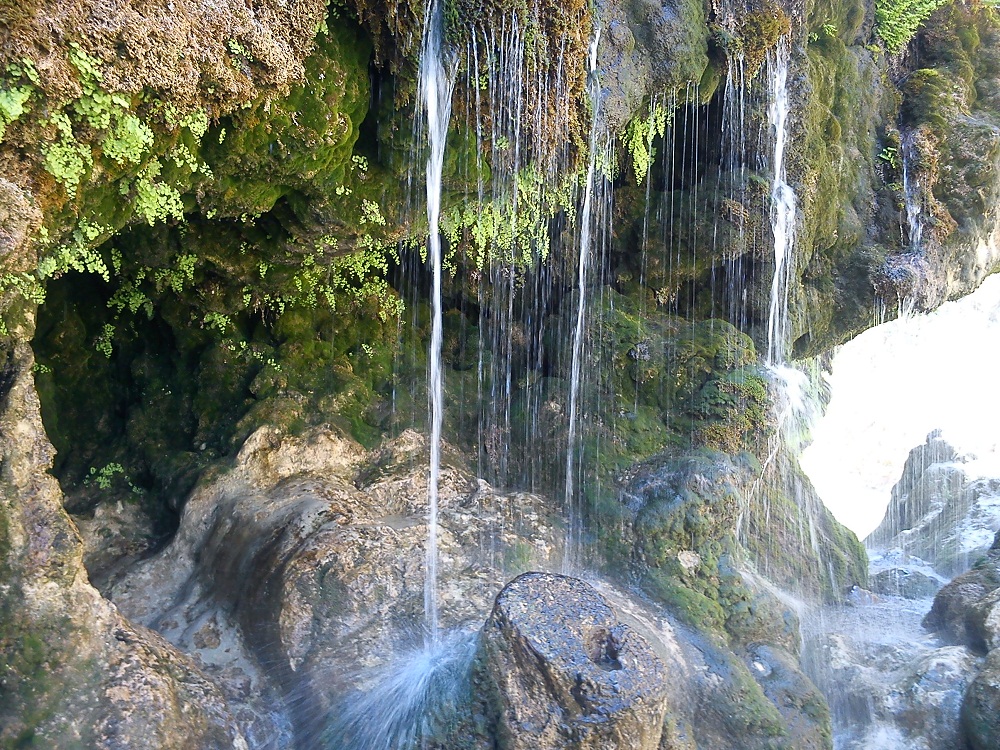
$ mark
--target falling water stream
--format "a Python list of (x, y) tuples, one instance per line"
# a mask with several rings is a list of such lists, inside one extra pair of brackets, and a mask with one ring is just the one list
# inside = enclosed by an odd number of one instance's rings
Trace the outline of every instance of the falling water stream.
[(913, 173), (916, 157), (916, 147), (913, 141), (913, 133), (904, 137), (901, 146), (901, 152), (904, 200), (908, 234), (907, 238), (909, 251), (913, 253), (921, 252), (923, 245), (922, 239), (923, 233), (923, 211), (920, 198), (920, 182)]
[(597, 53), (600, 37), (599, 27), (591, 43), (588, 64), (591, 94), (594, 112), (589, 145), (589, 158), (581, 220), (577, 286), (578, 290), (577, 308), (573, 338), (570, 387), (569, 419), (566, 458), (565, 503), (569, 516), (567, 548), (565, 558), (567, 566), (574, 566), (576, 553), (579, 544), (581, 516), (575, 483), (576, 439), (579, 405), (579, 397), (586, 305), (586, 281), (592, 241), (593, 215), (593, 197), (597, 157), (598, 112), (600, 87), (596, 72)]
[(774, 274), (771, 287), (767, 334), (768, 343), (766, 360), (769, 365), (780, 365), (786, 360), (789, 335), (788, 306), (789, 268), (794, 241), (796, 206), (797, 202), (793, 188), (786, 181), (785, 151), (788, 139), (790, 105), (787, 84), (790, 50), (788, 39), (784, 37), (779, 43), (771, 61), (769, 76), (768, 118), (773, 131), (772, 183), (770, 217), (774, 243)]
[(429, 353), (429, 395), (431, 424), (428, 531), (425, 591), (425, 614), (428, 637), (432, 643), (438, 641), (439, 633), (437, 589), (437, 549), (441, 430), (443, 418), (443, 381), (441, 361), (442, 345), (442, 277), (441, 240), (439, 230), (443, 161), (451, 108), (451, 100), (454, 83), (454, 67), (443, 49), (443, 12), (437, 0), (429, 0), (425, 13), (425, 26), (420, 68), (420, 98), (427, 115), (427, 132), (430, 150), (426, 170), (426, 184), (429, 258), (433, 271), (432, 308), (432, 332)]

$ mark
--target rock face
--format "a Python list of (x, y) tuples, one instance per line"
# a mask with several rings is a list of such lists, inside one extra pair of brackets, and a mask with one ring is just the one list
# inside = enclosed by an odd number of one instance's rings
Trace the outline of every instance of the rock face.
[(962, 708), (962, 725), (967, 739), (972, 750), (993, 750), (1000, 742), (1000, 649), (993, 649), (980, 672), (969, 687)]
[(1000, 532), (998, 532), (989, 553), (970, 570), (943, 587), (936, 596), (931, 611), (924, 620), (925, 627), (938, 631), (946, 638), (957, 643), (966, 644), (977, 652), (986, 652), (987, 656), (981, 669), (970, 684), (963, 703), (961, 716), (964, 735), (973, 750), (983, 750), (1000, 746), (1000, 655)]
[(933, 596), (941, 587), (942, 583), (934, 577), (918, 571), (900, 567), (893, 567), (878, 572), (870, 577), (871, 590), (877, 593), (897, 596), (909, 599), (925, 599)]
[(868, 750), (873, 747), (895, 746), (926, 750), (952, 750), (963, 745), (959, 718), (965, 692), (982, 663), (982, 657), (967, 646), (945, 646), (921, 630), (920, 620), (925, 604), (887, 596), (868, 604), (829, 611), (814, 619), (811, 627), (826, 627), (823, 633), (807, 632), (805, 661), (808, 671), (830, 701), (837, 746), (850, 750)]
[[(829, 716), (822, 698), (796, 664), (793, 615), (761, 589), (740, 614), (755, 642), (751, 648), (680, 624), (685, 613), (644, 603), (616, 589), (540, 572), (520, 577), (493, 600), (510, 576), (526, 570), (559, 566), (561, 534), (542, 511), (543, 497), (498, 493), (469, 472), (447, 448), (440, 495), (440, 647), (427, 648), (423, 638), (427, 479), (425, 439), (410, 431), (370, 454), (335, 430), (320, 427), (295, 437), (264, 427), (248, 439), (235, 462), (208, 475), (186, 502), (180, 529), (171, 545), (117, 577), (108, 594), (125, 614), (155, 629), (196, 659), (221, 686), (251, 746), (312, 747), (318, 736), (331, 747), (382, 747), (409, 737), (446, 750), (493, 747), (497, 735), (515, 747), (658, 747), (668, 750), (773, 748), (825, 748), (829, 739)], [(494, 607), (480, 638), (472, 691), (464, 686), (472, 656), (471, 639)]]
[(870, 549), (885, 553), (896, 550), (903, 555), (921, 558), (943, 575), (952, 576), (965, 571), (975, 559), (986, 552), (1000, 526), (1000, 480), (974, 477), (970, 468), (974, 457), (961, 455), (937, 432), (931, 432), (924, 444), (913, 449), (908, 456), (901, 478), (893, 488), (891, 500), (882, 523), (865, 540)]
[[(247, 440), (233, 466), (204, 482), (187, 501), (178, 536), (158, 555), (137, 565), (109, 593), (123, 612), (157, 630), (200, 661), (218, 679), (252, 733), (252, 745), (297, 743), (306, 748), (314, 737), (334, 732), (331, 742), (339, 742), (336, 705), (374, 672), (422, 642), (427, 500), (426, 441), (410, 431), (370, 456), (355, 442), (326, 427), (295, 438), (264, 427)], [(537, 509), (539, 498), (527, 494), (503, 495), (475, 479), (448, 450), (440, 484), (440, 616), (442, 629), (475, 632), (489, 610), (490, 599), (510, 574), (531, 565), (552, 565), (560, 554), (553, 527)]]
[(477, 687), (496, 711), (493, 735), (504, 750), (626, 747), (647, 750), (659, 748), (668, 696), (666, 667), (638, 633), (620, 621), (611, 606), (591, 587), (576, 579), (544, 573), (526, 573), (503, 588), (481, 635)]
[(931, 610), (923, 622), (927, 627), (941, 632), (951, 640), (986, 652), (1000, 646), (1000, 531), (987, 556), (976, 564), (973, 569), (956, 578), (941, 589), (936, 596)]
[(192, 662), (159, 636), (129, 622), (89, 584), (82, 563), (82, 545), (76, 529), (62, 507), (59, 485), (47, 472), (54, 453), (43, 431), (31, 374), (33, 358), (27, 345), (4, 343), (0, 350), (0, 664), (0, 746), (23, 746), (161, 749), (199, 749), (248, 748), (219, 689)]

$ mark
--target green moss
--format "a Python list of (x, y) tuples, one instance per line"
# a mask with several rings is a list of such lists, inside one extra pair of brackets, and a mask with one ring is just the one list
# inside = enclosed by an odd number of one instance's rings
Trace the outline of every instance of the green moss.
[(821, 34), (824, 23), (838, 27), (837, 35), (807, 47), (807, 73), (809, 82), (802, 105), (801, 132), (792, 138), (788, 155), (789, 173), (797, 191), (804, 219), (797, 235), (797, 278), (789, 289), (795, 355), (806, 356), (824, 350), (870, 325), (873, 275), (886, 248), (900, 245), (898, 192), (891, 186), (895, 179), (877, 156), (894, 143), (884, 123), (895, 122), (898, 103), (885, 69), (885, 60), (859, 45), (844, 43), (853, 39), (864, 11), (857, 2), (844, 4), (825, 2), (816, 4), (809, 16), (810, 28)]
[[(315, 50), (305, 62), (307, 84), (293, 87), (286, 98), (262, 101), (223, 120), (206, 138), (203, 155), (214, 175), (212, 191), (200, 200), (202, 210), (221, 216), (259, 215), (271, 210), (279, 199), (284, 198), (306, 218), (315, 208), (314, 203), (344, 205), (348, 190), (359, 190), (362, 186), (352, 179), (354, 148), (369, 102), (369, 44), (350, 23), (342, 23), (317, 38)], [(359, 209), (352, 209), (350, 215), (338, 217), (349, 226)]]
[(643, 588), (653, 597), (664, 604), (673, 615), (697, 630), (723, 632), (727, 615), (718, 602), (688, 587), (677, 578), (656, 570), (650, 570), (644, 580)]
[(789, 34), (791, 29), (791, 21), (782, 8), (778, 4), (764, 2), (759, 8), (742, 15), (737, 23), (737, 33), (747, 69), (751, 73), (757, 71), (763, 64), (769, 51), (775, 48), (780, 38)]

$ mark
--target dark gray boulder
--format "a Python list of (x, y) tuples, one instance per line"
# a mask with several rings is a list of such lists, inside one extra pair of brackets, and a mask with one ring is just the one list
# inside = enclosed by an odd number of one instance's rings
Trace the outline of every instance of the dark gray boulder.
[(972, 750), (996, 750), (1000, 745), (1000, 649), (995, 649), (990, 654), (983, 667), (966, 692), (961, 715), (962, 727), (967, 741)]
[(976, 563), (973, 569), (956, 578), (941, 589), (936, 596), (931, 610), (924, 619), (925, 627), (942, 633), (947, 639), (983, 651), (994, 649), (1000, 644), (1000, 571), (1000, 533), (999, 531), (988, 554)]
[(919, 571), (898, 567), (894, 567), (874, 573), (870, 578), (871, 590), (878, 594), (897, 596), (908, 599), (923, 599), (931, 597), (942, 587), (942, 583), (935, 578)]
[(621, 621), (606, 600), (589, 585), (577, 579), (546, 573), (525, 573), (507, 585), (497, 597), (494, 609), (483, 629), (476, 666), (475, 689), (487, 715), (485, 733), (493, 736), (502, 750), (546, 750), (550, 748), (631, 748), (635, 750), (653, 750), (659, 746), (668, 705), (667, 669), (642, 636)]

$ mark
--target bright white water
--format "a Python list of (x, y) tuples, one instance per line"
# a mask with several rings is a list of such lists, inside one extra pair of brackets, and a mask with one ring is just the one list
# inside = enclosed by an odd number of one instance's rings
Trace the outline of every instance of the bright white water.
[(433, 642), (438, 639), (437, 571), (438, 493), (440, 462), (441, 429), (443, 418), (443, 386), (441, 360), (442, 345), (441, 254), (441, 239), (439, 231), (443, 160), (451, 108), (451, 99), (454, 82), (454, 66), (445, 56), (443, 48), (443, 12), (437, 0), (429, 0), (425, 13), (425, 25), (419, 76), (420, 97), (427, 119), (427, 133), (430, 150), (426, 170), (426, 185), (429, 257), (433, 270), (432, 313), (432, 331), (429, 355), (429, 392), (431, 423), (427, 568), (425, 583), (425, 615), (429, 637)]
[(476, 643), (476, 634), (461, 633), (438, 639), (435, 643), (401, 654), (371, 674), (358, 676), (359, 690), (338, 708), (332, 727), (328, 731), (329, 747), (344, 750), (409, 750), (423, 744), (447, 723), (451, 712), (468, 691), (468, 680)]
[(833, 396), (826, 413), (813, 432), (814, 440), (800, 460), (824, 501), (838, 519), (863, 538), (879, 524), (889, 500), (891, 488), (900, 477), (909, 449), (923, 443), (928, 432), (939, 428), (956, 448), (977, 454), (983, 475), (1000, 476), (997, 453), (1000, 401), (995, 388), (1000, 364), (1000, 275), (988, 278), (977, 292), (926, 315), (898, 319), (869, 330), (839, 349), (834, 359), (830, 381)]
[(788, 39), (782, 38), (769, 64), (768, 107), (768, 119), (773, 132), (772, 180), (770, 218), (774, 244), (774, 275), (772, 280), (768, 320), (767, 363), (780, 365), (785, 359), (789, 336), (788, 311), (789, 261), (794, 244), (796, 197), (793, 189), (786, 181), (785, 149), (787, 144), (790, 106), (787, 83), (790, 52)]
[(569, 418), (566, 459), (565, 504), (568, 514), (568, 538), (564, 566), (568, 568), (576, 564), (575, 553), (579, 544), (581, 517), (575, 481), (577, 453), (577, 430), (581, 366), (586, 308), (586, 284), (591, 248), (593, 220), (593, 198), (597, 157), (597, 129), (600, 87), (596, 72), (597, 53), (600, 37), (599, 27), (591, 43), (588, 64), (591, 94), (594, 114), (589, 143), (589, 158), (581, 220), (577, 289), (578, 295), (576, 317), (573, 337), (570, 388)]

